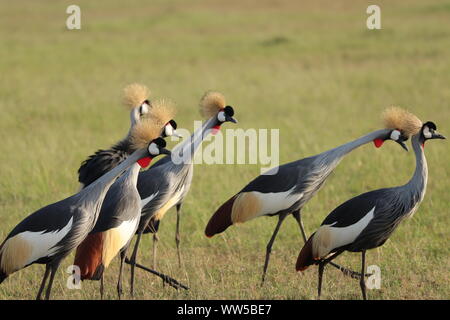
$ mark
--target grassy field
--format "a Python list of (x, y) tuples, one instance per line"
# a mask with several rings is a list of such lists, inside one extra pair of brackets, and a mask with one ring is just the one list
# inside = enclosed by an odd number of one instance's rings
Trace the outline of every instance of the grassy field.
[[(169, 97), (178, 104), (177, 123), (191, 131), (194, 120), (199, 120), (197, 102), (206, 89), (221, 90), (235, 109), (240, 128), (280, 128), (280, 162), (285, 163), (332, 148), (380, 127), (380, 111), (393, 104), (407, 107), (422, 119), (435, 121), (441, 134), (450, 135), (450, 1), (377, 1), (382, 11), (382, 30), (371, 31), (366, 29), (367, 1), (278, 1), (276, 5), (269, 0), (211, 1), (154, 0), (150, 1), (76, 1), (81, 6), (82, 30), (69, 31), (65, 28), (66, 8), (75, 1), (34, 1), (25, 6), (22, 2), (1, 0), (0, 39), (0, 137), (2, 144), (0, 159), (0, 240), (28, 214), (43, 206), (71, 195), (78, 187), (76, 172), (81, 161), (98, 148), (107, 147), (125, 135), (129, 127), (128, 113), (120, 105), (121, 88), (131, 82), (143, 82), (152, 89), (153, 97)], [(208, 240), (204, 235), (204, 227), (215, 209), (259, 173), (259, 165), (197, 165), (193, 185), (184, 205), (181, 224), (183, 267), (178, 267), (175, 245), (175, 211), (171, 210), (161, 224), (158, 269), (188, 283), (192, 290), (178, 292), (162, 285), (160, 280), (138, 270), (136, 299), (316, 299), (317, 269), (312, 267), (302, 274), (295, 273), (295, 262), (302, 243), (295, 220), (288, 217), (275, 244), (265, 286), (259, 286), (266, 244), (276, 224), (276, 218), (256, 219)], [(385, 245), (368, 253), (368, 263), (380, 266), (382, 273), (382, 289), (368, 291), (369, 299), (449, 299), (450, 155), (448, 141), (430, 141), (426, 148), (429, 170), (428, 193), (415, 216), (405, 221)], [(322, 190), (302, 211), (308, 234), (315, 230), (329, 211), (350, 197), (369, 190), (403, 184), (411, 177), (415, 165), (413, 152), (406, 153), (391, 142), (377, 150), (370, 144), (355, 151), (344, 160)], [(0, 286), (0, 299), (30, 299), (35, 297), (44, 270), (41, 265), (34, 265), (13, 275)], [(323, 299), (360, 299), (359, 282), (346, 278), (334, 269), (327, 269), (324, 280)], [(66, 289), (67, 267), (74, 261), (72, 255), (63, 262), (54, 284), (53, 299), (99, 299), (98, 283), (84, 282), (81, 290)], [(106, 273), (106, 298), (116, 299), (115, 285), (118, 262), (114, 261)], [(140, 252), (140, 262), (150, 265), (151, 260), (151, 238), (145, 237)], [(360, 255), (345, 253), (336, 262), (359, 269)]]

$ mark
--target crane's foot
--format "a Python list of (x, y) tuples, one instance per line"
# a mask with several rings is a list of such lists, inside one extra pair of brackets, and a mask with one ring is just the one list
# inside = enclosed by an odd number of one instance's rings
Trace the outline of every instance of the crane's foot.
[[(348, 276), (354, 279), (361, 279), (361, 273), (352, 270), (341, 266), (333, 262), (329, 262), (329, 264), (341, 271), (344, 275)], [(363, 276), (368, 277), (372, 275), (373, 274), (369, 273), (367, 273)]]
[[(163, 283), (165, 283), (178, 290), (178, 289), (182, 289), (189, 290), (189, 287), (170, 277), (157, 271), (151, 269), (137, 263), (134, 265), (139, 268), (155, 275), (159, 277), (163, 280)], [(124, 259), (127, 264), (131, 264), (130, 260), (127, 258)]]

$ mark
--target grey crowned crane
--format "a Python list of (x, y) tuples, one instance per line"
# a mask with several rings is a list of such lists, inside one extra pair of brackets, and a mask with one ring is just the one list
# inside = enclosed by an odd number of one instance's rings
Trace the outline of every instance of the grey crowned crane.
[(160, 132), (153, 121), (147, 120), (140, 123), (131, 131), (132, 143), (136, 151), (115, 168), (105, 174), (85, 188), (74, 195), (58, 202), (51, 204), (40, 209), (30, 215), (17, 225), (0, 245), (0, 284), (11, 274), (32, 264), (45, 264), (46, 268), (41, 285), (36, 299), (40, 299), (48, 278), (50, 276), (46, 291), (45, 298), (49, 299), (54, 278), (61, 261), (86, 238), (89, 233), (95, 226), (103, 201), (108, 190), (113, 183), (124, 171), (137, 162), (142, 163), (147, 163), (149, 159), (162, 153), (168, 153), (163, 146), (162, 139), (158, 139)]
[[(224, 96), (220, 93), (216, 92), (207, 92), (202, 98), (200, 102), (200, 110), (203, 116), (209, 118), (204, 122), (203, 126), (194, 132), (190, 138), (177, 145), (172, 152), (173, 157), (164, 157), (148, 170), (139, 174), (137, 186), (142, 200), (142, 214), (137, 233), (137, 239), (130, 259), (125, 261), (131, 265), (131, 294), (133, 294), (134, 286), (134, 272), (135, 266), (146, 268), (136, 263), (137, 252), (143, 232), (156, 232), (160, 221), (171, 207), (176, 206), (177, 215), (176, 241), (179, 260), (180, 263), (179, 240), (179, 226), (180, 208), (190, 188), (193, 176), (193, 158), (196, 151), (206, 136), (213, 130), (219, 130), (221, 125), (226, 122), (238, 122), (233, 118), (234, 112), (232, 107), (226, 105)], [(180, 161), (172, 161), (175, 157)], [(154, 259), (156, 252), (154, 249)]]
[[(283, 221), (291, 213), (298, 224), (305, 243), (306, 237), (301, 218), (301, 211), (304, 206), (318, 191), (345, 155), (357, 148), (373, 141), (376, 147), (380, 147), (385, 140), (394, 140), (406, 149), (404, 138), (398, 130), (388, 129), (381, 129), (365, 135), (360, 138), (314, 156), (288, 163), (272, 169), (264, 174), (257, 177), (236, 194), (219, 207), (210, 219), (205, 230), (205, 236), (211, 237), (226, 230), (231, 225), (245, 222), (257, 217), (266, 216), (278, 216), (278, 222), (271, 238), (267, 245), (261, 285), (264, 282), (273, 244)], [(354, 277), (356, 273), (333, 263), (332, 264), (346, 274)]]
[(432, 139), (446, 139), (436, 132), (436, 125), (432, 122), (423, 123), (415, 116), (400, 108), (388, 109), (385, 115), (388, 125), (401, 130), (404, 135), (412, 135), (412, 144), (416, 159), (416, 169), (411, 179), (405, 185), (397, 187), (380, 189), (362, 194), (347, 201), (336, 208), (327, 216), (319, 228), (308, 240), (301, 250), (297, 260), (296, 267), (297, 271), (303, 271), (313, 264), (317, 264), (319, 269), (318, 276), (318, 297), (320, 298), (323, 274), (325, 266), (338, 256), (345, 251), (354, 252), (361, 252), (362, 261), (360, 283), (363, 299), (367, 298), (364, 274), (365, 270), (365, 257), (366, 251), (383, 245), (403, 220), (413, 215), (418, 208), (425, 195), (428, 173), (427, 164), (424, 152), (425, 141)]
[[(122, 278), (123, 262), (130, 242), (135, 233), (140, 219), (141, 211), (141, 200), (136, 185), (140, 167), (138, 164), (134, 164), (112, 185), (105, 198), (96, 224), (94, 228), (87, 237), (78, 247), (76, 251), (74, 265), (77, 265), (80, 269), (81, 280), (101, 280), (100, 293), (103, 298), (103, 279), (104, 269), (108, 267), (112, 259), (120, 252), (120, 269), (117, 287), (119, 298), (121, 297), (122, 289)], [(168, 132), (166, 124), (173, 120), (175, 114), (175, 110), (171, 103), (163, 100), (157, 100), (152, 103), (152, 107), (148, 115), (148, 119), (152, 119), (158, 128), (162, 129), (161, 135), (164, 136), (173, 132)], [(133, 143), (130, 136), (130, 149), (133, 149)], [(128, 156), (125, 152), (124, 157)], [(171, 279), (176, 283), (175, 279)]]
[[(130, 118), (131, 124), (130, 129), (125, 138), (118, 142), (109, 149), (103, 149), (99, 150), (85, 160), (81, 165), (78, 171), (79, 181), (81, 185), (81, 189), (85, 187), (116, 166), (126, 158), (130, 154), (134, 151), (130, 141), (132, 128), (144, 118), (151, 114), (152, 109), (152, 104), (149, 100), (150, 90), (142, 84), (134, 83), (125, 87), (123, 91), (123, 105), (130, 109)], [(165, 127), (163, 137), (174, 134), (176, 127), (176, 122), (170, 118)]]

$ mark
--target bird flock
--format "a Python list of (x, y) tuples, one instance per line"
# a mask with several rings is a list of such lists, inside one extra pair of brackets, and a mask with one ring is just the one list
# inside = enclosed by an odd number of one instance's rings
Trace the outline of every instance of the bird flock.
[[(108, 149), (98, 150), (83, 162), (78, 171), (80, 190), (72, 196), (39, 209), (25, 218), (9, 233), (0, 246), (0, 284), (15, 272), (35, 263), (45, 265), (45, 270), (36, 299), (49, 298), (56, 272), (62, 260), (75, 250), (74, 266), (78, 267), (80, 280), (99, 280), (101, 298), (104, 290), (104, 274), (113, 259), (118, 256), (120, 260), (117, 288), (118, 299), (123, 296), (122, 281), (124, 265), (130, 264), (130, 296), (134, 295), (135, 268), (139, 268), (160, 277), (167, 284), (177, 289), (190, 289), (182, 283), (156, 270), (158, 232), (161, 221), (170, 208), (175, 207), (177, 214), (175, 238), (179, 265), (182, 260), (180, 249), (180, 221), (182, 205), (189, 191), (193, 178), (193, 159), (206, 135), (216, 132), (226, 122), (236, 123), (233, 107), (226, 104), (224, 96), (220, 92), (208, 91), (201, 99), (199, 105), (202, 116), (206, 119), (200, 128), (170, 151), (166, 149), (165, 137), (178, 136), (174, 105), (168, 99), (150, 100), (150, 91), (145, 85), (135, 83), (125, 87), (123, 102), (130, 110), (130, 129), (124, 138)], [(291, 214), (297, 221), (304, 244), (299, 250), (296, 266), (296, 271), (303, 271), (314, 264), (318, 266), (318, 298), (320, 298), (324, 268), (328, 264), (341, 270), (344, 274), (359, 280), (363, 298), (367, 299), (365, 261), (366, 251), (383, 245), (403, 219), (413, 215), (424, 198), (428, 175), (427, 163), (424, 152), (425, 142), (432, 139), (445, 139), (437, 130), (436, 125), (430, 121), (424, 123), (412, 113), (397, 107), (390, 107), (383, 112), (384, 127), (342, 145), (316, 155), (281, 165), (257, 177), (217, 209), (206, 225), (205, 236), (210, 237), (223, 232), (230, 226), (263, 216), (277, 216), (278, 221), (266, 248), (261, 284), (265, 282), (272, 247), (285, 217)], [(405, 185), (366, 192), (348, 200), (330, 212), (316, 231), (308, 237), (303, 226), (302, 209), (319, 190), (342, 159), (352, 151), (368, 143), (381, 147), (385, 141), (392, 140), (408, 152), (405, 142), (410, 139), (416, 159), (416, 168), (412, 177)], [(153, 234), (153, 267), (149, 268), (137, 262), (139, 246), (143, 234)], [(361, 253), (361, 272), (356, 272), (332, 262), (344, 251)], [(152, 159), (161, 155), (165, 157), (151, 166)], [(185, 160), (181, 163), (172, 160), (175, 154)], [(128, 249), (135, 235), (136, 240), (130, 253)]]

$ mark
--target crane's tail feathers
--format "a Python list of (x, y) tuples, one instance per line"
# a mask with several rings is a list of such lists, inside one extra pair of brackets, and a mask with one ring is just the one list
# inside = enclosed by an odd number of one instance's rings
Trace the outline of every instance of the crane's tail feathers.
[(313, 257), (313, 238), (314, 234), (310, 236), (310, 237), (305, 244), (301, 250), (296, 263), (296, 270), (298, 271), (302, 271), (306, 270), (309, 266), (315, 263), (315, 261)]
[(210, 219), (207, 225), (205, 230), (205, 234), (207, 237), (211, 237), (226, 230), (229, 226), (233, 224), (232, 219), (232, 212), (233, 204), (237, 196), (233, 196), (218, 209), (213, 215)]
[(8, 276), (8, 275), (2, 271), (0, 271), (0, 285)]
[(89, 235), (77, 248), (75, 256), (74, 265), (77, 265), (80, 269), (80, 274), (81, 280), (89, 279), (93, 279), (94, 275), (95, 275), (97, 270), (102, 263), (103, 238), (103, 234), (99, 232)]

